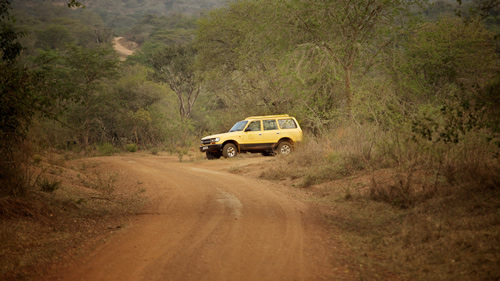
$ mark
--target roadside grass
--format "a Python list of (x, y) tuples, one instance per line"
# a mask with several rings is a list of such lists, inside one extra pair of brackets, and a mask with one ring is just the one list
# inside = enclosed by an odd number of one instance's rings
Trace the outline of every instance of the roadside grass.
[(139, 184), (129, 193), (116, 190), (116, 185), (126, 185), (117, 174), (105, 174), (106, 166), (97, 159), (88, 158), (67, 161), (64, 153), (49, 153), (42, 155), (37, 155), (34, 160), (35, 165), (31, 174), (40, 176), (33, 179), (30, 192), (24, 197), (0, 197), (0, 280), (28, 280), (45, 274), (51, 267), (89, 251), (109, 235), (126, 225), (129, 216), (135, 213), (146, 201)]
[(259, 176), (264, 179), (284, 181), (298, 187), (305, 188), (315, 203), (325, 207), (324, 216), (333, 233), (347, 244), (353, 253), (351, 263), (356, 266), (358, 280), (500, 280), (500, 178), (499, 147), (485, 138), (484, 132), (477, 131), (463, 137), (459, 143), (447, 144), (413, 140), (407, 132), (382, 132), (373, 128), (339, 129), (326, 137), (308, 139), (289, 157), (279, 157)]
[[(472, 190), (465, 188), (456, 188), (453, 193), (443, 196), (437, 196), (408, 209), (402, 209), (386, 203), (373, 201), (355, 188), (350, 189), (354, 194), (346, 199), (344, 191), (333, 185), (319, 189), (324, 193), (327, 189), (330, 195), (326, 198), (321, 196), (321, 204), (330, 208), (330, 212), (326, 216), (326, 221), (347, 244), (353, 252), (352, 264), (358, 264), (359, 280), (386, 280), (388, 276), (395, 275), (401, 280), (497, 280), (500, 276), (500, 214), (499, 209), (500, 195), (497, 189), (493, 192)], [(384, 275), (378, 272), (383, 267), (388, 273)]]

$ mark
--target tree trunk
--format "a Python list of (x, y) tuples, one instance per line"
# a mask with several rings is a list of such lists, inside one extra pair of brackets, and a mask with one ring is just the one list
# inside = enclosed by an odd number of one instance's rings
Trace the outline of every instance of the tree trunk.
[(346, 112), (349, 119), (352, 119), (353, 115), (352, 114), (352, 106), (353, 94), (351, 88), (351, 82), (352, 66), (348, 66), (344, 67), (345, 75), (345, 88), (346, 108)]

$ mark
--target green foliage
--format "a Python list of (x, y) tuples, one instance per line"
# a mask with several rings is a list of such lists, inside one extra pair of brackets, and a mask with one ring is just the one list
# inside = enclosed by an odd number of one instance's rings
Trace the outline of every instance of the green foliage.
[(39, 31), (37, 34), (37, 40), (36, 47), (44, 49), (63, 49), (64, 45), (75, 41), (74, 37), (66, 26), (57, 25), (53, 24), (48, 26), (43, 30)]
[[(124, 145), (131, 142), (145, 146), (161, 143), (164, 137), (164, 129), (165, 115), (163, 111), (165, 107), (164, 103), (166, 88), (147, 80), (147, 69), (139, 65), (135, 65), (121, 69), (121, 77), (114, 85), (110, 85), (109, 94), (106, 98), (106, 103), (109, 104), (109, 111), (105, 110), (101, 111), (100, 116), (108, 130), (106, 138), (118, 145)], [(176, 114), (174, 105), (165, 106), (171, 114)]]
[(131, 144), (127, 144), (126, 147), (125, 147), (128, 152), (135, 152), (139, 149), (138, 148), (137, 144), (133, 143)]
[(96, 131), (100, 131), (104, 128), (102, 121), (99, 117), (105, 98), (103, 94), (104, 80), (117, 77), (118, 58), (111, 46), (104, 46), (93, 49), (86, 49), (70, 44), (63, 54), (63, 66), (67, 68), (67, 78), (72, 86), (73, 94), (78, 102), (73, 104), (68, 116), (68, 123), (77, 130), (74, 134), (77, 134), (80, 141), (84, 146), (88, 146), (90, 141), (100, 141), (94, 138)]
[(146, 15), (127, 32), (125, 37), (129, 40), (142, 44), (147, 42), (153, 44), (164, 44), (171, 45), (188, 43), (193, 40), (194, 34), (196, 27), (195, 22), (195, 18), (177, 14), (179, 15), (163, 16), (160, 17), (152, 15)]
[(472, 22), (465, 24), (457, 17), (446, 17), (434, 23), (428, 22), (421, 25), (415, 34), (411, 36), (407, 44), (407, 49), (399, 67), (395, 69), (397, 80), (401, 86), (401, 95), (408, 93), (417, 98), (426, 98), (435, 97), (442, 100), (458, 95), (459, 99), (466, 98), (469, 93), (477, 96), (477, 91), (483, 88), (496, 74), (498, 70), (499, 60), (498, 56), (495, 52), (493, 34), (484, 28), (481, 22)]
[(23, 34), (22, 32), (18, 31), (14, 28), (12, 19), (10, 18), (8, 12), (9, 8), (9, 1), (5, 0), (1, 0), (0, 3), (0, 53), (2, 60), (7, 61), (12, 61), (21, 53), (22, 47), (18, 40)]
[(33, 164), (38, 165), (41, 163), (42, 159), (42, 158), (39, 154), (35, 154), (34, 156), (33, 154)]
[(153, 54), (158, 53), (167, 46), (164, 45), (166, 44), (160, 43), (155, 43), (148, 41), (141, 45), (139, 49), (132, 55), (128, 57), (127, 58), (126, 63), (128, 64), (132, 64), (149, 65), (150, 61), (150, 60), (153, 56)]
[[(209, 81), (208, 88), (229, 107), (236, 107), (240, 111), (256, 114), (279, 113), (292, 113), (302, 119), (307, 119), (307, 124), (320, 130), (336, 118), (352, 114), (355, 93), (364, 84), (365, 74), (373, 70), (395, 38), (408, 27), (402, 24), (411, 20), (409, 10), (416, 1), (403, 2), (399, 1), (374, 2), (370, 1), (345, 1), (323, 2), (302, 0), (304, 1), (236, 1), (223, 8), (216, 10), (200, 20), (197, 41), (199, 52), (198, 60), (200, 67), (208, 73)], [(383, 69), (379, 68), (377, 74), (383, 73)]]
[(289, 110), (296, 104), (293, 94), (287, 92), (288, 81), (283, 81), (279, 64), (284, 55), (284, 49), (289, 47), (280, 35), (280, 30), (276, 25), (275, 10), (271, 1), (236, 1), (231, 3), (226, 7), (213, 11), (207, 17), (200, 19), (196, 44), (199, 51), (197, 58), (197, 66), (204, 71), (205, 83), (204, 87), (215, 95), (212, 99), (213, 107), (224, 110), (229, 115), (236, 119), (251, 115), (263, 115), (273, 113), (294, 113)]
[[(125, 3), (120, 0), (110, 0), (102, 2), (79, 1), (84, 5), (84, 9), (76, 9), (79, 13), (90, 11), (99, 15), (102, 19), (105, 25), (113, 29), (118, 34), (122, 35), (126, 33), (130, 34), (129, 30), (136, 22), (139, 26), (144, 24), (143, 22), (150, 18), (158, 18), (160, 17), (171, 18), (178, 22), (180, 27), (182, 22), (177, 19), (189, 16), (198, 15), (202, 12), (208, 9), (219, 6), (225, 2), (224, 0), (186, 0), (174, 1), (142, 0), (130, 0)], [(26, 0), (27, 4), (31, 4), (30, 9), (34, 5), (33, 1)], [(75, 1), (71, 0), (68, 5), (75, 3)], [(135, 26), (131, 29), (137, 30)]]
[(466, 102), (459, 104), (448, 103), (440, 107), (438, 112), (424, 112), (412, 123), (412, 129), (414, 133), (421, 136), (429, 141), (449, 143), (458, 143), (463, 136), (469, 132), (482, 127), (484, 123), (481, 121), (483, 114), (477, 107)]
[[(0, 159), (2, 159), (0, 163), (0, 182), (2, 187), (0, 191), (1, 195), (22, 195), (26, 194), (30, 185), (31, 174), (29, 168), (30, 151), (25, 144), (27, 134), (36, 116), (55, 118), (57, 113), (54, 109), (55, 98), (57, 94), (52, 95), (46, 88), (47, 76), (45, 72), (29, 69), (19, 62), (19, 57), (21, 46), (18, 40), (20, 33), (15, 30), (9, 16), (9, 1), (0, 1), (0, 26), (2, 34), (0, 41), (0, 50), (2, 58), (0, 60)], [(61, 101), (67, 100), (65, 96), (60, 96)]]
[(464, 23), (457, 17), (446, 17), (434, 23), (429, 22), (422, 25), (413, 36), (409, 38), (407, 50), (404, 55), (402, 64), (396, 68), (396, 81), (399, 87), (397, 90), (404, 99), (418, 105), (412, 124), (413, 132), (429, 141), (449, 143), (459, 143), (468, 133), (484, 128), (492, 129), (492, 135), (489, 139), (496, 139), (499, 127), (492, 122), (496, 115), (497, 98), (493, 97), (492, 87), (497, 81), (500, 60), (495, 51), (493, 35), (479, 21)]
[(201, 90), (201, 82), (198, 74), (194, 68), (194, 60), (196, 53), (196, 49), (191, 45), (184, 45), (180, 46), (168, 46), (164, 49), (152, 57), (150, 63), (154, 70), (151, 77), (154, 81), (166, 83), (177, 96), (179, 105), (179, 111), (181, 119), (188, 119)]
[(82, 5), (79, 1), (75, 0), (68, 0), (67, 7), (70, 8), (76, 8), (83, 7), (83, 8), (86, 6), (82, 6)]
[(120, 149), (115, 147), (110, 143), (103, 143), (97, 146), (98, 154), (101, 156), (111, 156), (116, 153), (120, 152)]

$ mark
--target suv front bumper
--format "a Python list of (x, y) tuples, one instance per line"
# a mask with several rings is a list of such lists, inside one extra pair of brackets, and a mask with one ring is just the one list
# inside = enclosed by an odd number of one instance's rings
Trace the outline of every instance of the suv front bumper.
[(206, 145), (200, 146), (200, 152), (216, 152), (221, 150), (222, 146), (222, 144), (215, 144), (211, 145)]

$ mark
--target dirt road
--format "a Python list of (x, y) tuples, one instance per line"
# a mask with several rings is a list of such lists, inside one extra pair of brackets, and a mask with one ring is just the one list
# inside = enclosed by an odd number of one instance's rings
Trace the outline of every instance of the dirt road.
[(106, 164), (131, 183), (140, 183), (151, 203), (147, 209), (136, 215), (132, 221), (97, 250), (67, 270), (48, 277), (51, 280), (241, 280), (344, 280), (349, 279), (342, 267), (335, 262), (335, 257), (328, 257), (332, 250), (323, 230), (317, 226), (313, 215), (306, 204), (290, 196), (283, 187), (270, 182), (228, 172), (231, 168), (244, 166), (259, 169), (259, 163), (270, 160), (264, 157), (180, 163), (175, 157), (116, 156), (102, 159)]
[(122, 41), (123, 37), (115, 37), (113, 40), (113, 45), (115, 49), (120, 55), (123, 59), (128, 56), (132, 55), (134, 52), (134, 50), (131, 50), (121, 44), (121, 39)]

